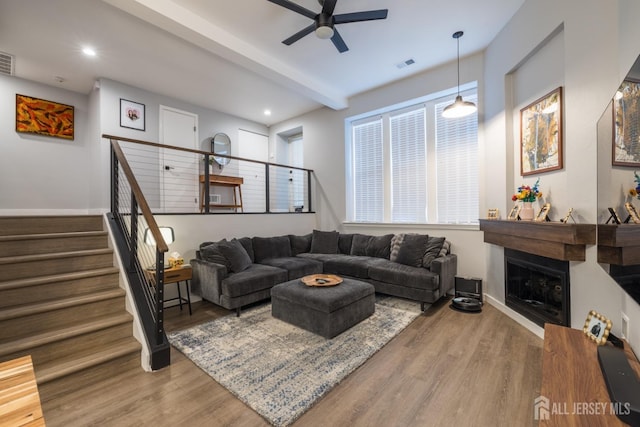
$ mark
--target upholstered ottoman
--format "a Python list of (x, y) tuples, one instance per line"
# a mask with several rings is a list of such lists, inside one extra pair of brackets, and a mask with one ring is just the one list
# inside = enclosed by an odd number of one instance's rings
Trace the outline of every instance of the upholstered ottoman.
[(297, 279), (274, 286), (271, 290), (272, 313), (274, 317), (327, 338), (332, 338), (372, 315), (375, 310), (375, 291), (373, 285), (352, 279), (344, 279), (339, 285), (327, 287), (308, 286)]

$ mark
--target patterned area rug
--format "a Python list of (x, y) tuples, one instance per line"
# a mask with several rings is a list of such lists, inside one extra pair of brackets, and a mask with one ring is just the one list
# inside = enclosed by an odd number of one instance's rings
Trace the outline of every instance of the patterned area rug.
[(240, 318), (231, 315), (182, 331), (169, 334), (169, 341), (198, 366), (272, 424), (276, 426), (286, 426), (292, 423), (335, 386), (410, 324), (420, 313), (419, 303), (388, 297), (376, 296), (376, 312), (369, 318), (334, 338), (329, 340), (271, 317), (271, 304), (244, 311)]

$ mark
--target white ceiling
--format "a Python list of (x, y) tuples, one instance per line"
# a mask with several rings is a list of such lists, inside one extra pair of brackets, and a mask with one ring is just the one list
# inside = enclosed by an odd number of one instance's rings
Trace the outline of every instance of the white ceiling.
[[(387, 20), (350, 23), (336, 26), (350, 50), (340, 55), (330, 40), (321, 40), (310, 34), (288, 47), (280, 42), (313, 22), (309, 19), (266, 0), (0, 0), (0, 51), (15, 55), (15, 74), (19, 77), (88, 94), (99, 77), (106, 78), (269, 125), (323, 106), (339, 109), (347, 107), (349, 97), (456, 59), (456, 41), (450, 36), (459, 29), (466, 33), (460, 40), (460, 55), (464, 56), (484, 49), (525, 0), (464, 0), (452, 1), (418, 0), (338, 0), (334, 14), (388, 8)], [(321, 7), (317, 0), (292, 0), (307, 9), (319, 12)], [(81, 55), (83, 46), (92, 46), (99, 54), (92, 58)], [(416, 64), (400, 69), (395, 65), (411, 58)], [(272, 111), (270, 118), (263, 114), (265, 108)]]

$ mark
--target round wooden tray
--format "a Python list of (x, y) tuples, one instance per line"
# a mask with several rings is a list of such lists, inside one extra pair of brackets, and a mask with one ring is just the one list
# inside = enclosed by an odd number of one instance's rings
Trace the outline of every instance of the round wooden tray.
[(316, 286), (320, 287), (325, 286), (335, 286), (341, 283), (344, 280), (338, 276), (330, 274), (314, 274), (301, 278), (301, 281), (308, 286)]

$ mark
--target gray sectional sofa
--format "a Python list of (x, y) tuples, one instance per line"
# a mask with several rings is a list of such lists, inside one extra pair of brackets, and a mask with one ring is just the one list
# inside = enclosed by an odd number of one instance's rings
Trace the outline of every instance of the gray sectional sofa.
[(315, 230), (311, 233), (303, 236), (289, 235), (273, 237), (247, 237), (216, 242), (203, 242), (196, 253), (196, 258), (190, 261), (193, 270), (192, 283), (192, 292), (206, 300), (231, 310), (235, 309), (238, 316), (243, 306), (270, 298), (271, 288), (277, 284), (312, 274), (329, 273), (370, 283), (375, 287), (376, 292), (410, 299), (420, 302), (423, 311), (427, 303), (433, 303), (453, 289), (457, 266), (457, 255), (450, 253), (450, 244), (442, 237), (434, 237), (421, 234), (391, 234), (376, 236)]

